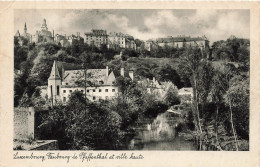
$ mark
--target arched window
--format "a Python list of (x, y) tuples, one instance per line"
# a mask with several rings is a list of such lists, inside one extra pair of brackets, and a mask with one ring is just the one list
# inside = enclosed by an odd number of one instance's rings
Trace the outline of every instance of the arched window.
[(61, 94), (60, 93), (59, 88), (59, 84), (57, 87), (57, 95)]

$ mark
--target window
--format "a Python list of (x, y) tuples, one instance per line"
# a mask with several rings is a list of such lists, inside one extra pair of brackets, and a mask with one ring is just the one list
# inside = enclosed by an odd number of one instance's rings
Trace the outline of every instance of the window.
[(60, 93), (59, 88), (59, 84), (57, 87), (57, 95), (61, 94)]
[(81, 90), (82, 93), (85, 91)]
[(93, 96), (93, 100), (96, 100), (96, 98), (97, 97)]
[(69, 90), (70, 93), (72, 93), (72, 90)]
[(89, 92), (89, 90), (86, 91)]
[(66, 97), (63, 97), (63, 102), (66, 102)]
[(94, 92), (97, 90), (93, 89), (93, 93)]
[(66, 90), (63, 90), (63, 93), (66, 93)]
[(65, 84), (68, 85), (68, 83)]
[(103, 91), (101, 90), (103, 89), (99, 89), (99, 92)]
[(105, 92), (108, 92), (108, 89), (105, 89)]
[(105, 83), (103, 81), (99, 81), (100, 86), (101, 85)]
[(115, 89), (112, 89), (112, 92), (115, 92)]
[(50, 86), (51, 92), (51, 99), (53, 95), (52, 85)]

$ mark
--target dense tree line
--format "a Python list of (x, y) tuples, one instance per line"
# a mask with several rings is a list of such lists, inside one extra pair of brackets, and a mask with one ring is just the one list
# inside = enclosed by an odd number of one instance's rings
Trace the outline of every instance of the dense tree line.
[[(241, 145), (242, 141), (248, 141), (249, 131), (249, 74), (232, 64), (223, 62), (221, 68), (213, 66), (213, 63), (203, 58), (202, 54), (199, 49), (194, 48), (186, 51), (182, 58), (182, 64), (180, 64), (180, 68), (190, 79), (193, 89), (193, 95), (192, 110), (194, 118), (196, 133), (199, 149), (208, 149), (209, 145), (212, 145), (221, 150), (223, 149), (228, 150), (248, 150), (248, 145)], [(240, 66), (247, 66), (244, 64)], [(212, 131), (212, 126), (214, 130)]]

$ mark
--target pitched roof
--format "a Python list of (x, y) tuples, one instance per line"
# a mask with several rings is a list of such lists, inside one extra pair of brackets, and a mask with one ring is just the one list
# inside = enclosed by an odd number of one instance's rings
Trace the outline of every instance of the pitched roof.
[[(113, 85), (113, 84), (115, 81), (115, 77), (113, 72), (111, 72), (107, 77), (106, 74), (106, 69), (87, 69), (86, 72), (86, 78), (88, 86), (95, 85)], [(85, 77), (84, 73), (84, 69), (79, 69), (81, 70), (69, 70), (65, 71), (64, 80), (62, 81), (69, 84), (67, 85), (77, 85), (77, 81), (78, 83), (80, 80), (84, 81)]]
[(56, 61), (54, 61), (52, 68), (52, 70), (49, 78), (47, 79), (52, 80), (61, 79), (57, 66)]

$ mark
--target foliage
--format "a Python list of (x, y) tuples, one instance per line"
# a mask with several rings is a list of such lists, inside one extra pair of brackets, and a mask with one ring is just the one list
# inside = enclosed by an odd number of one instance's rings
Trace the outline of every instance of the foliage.
[(183, 85), (183, 83), (181, 83), (181, 79), (176, 70), (172, 68), (169, 64), (166, 65), (160, 68), (160, 71), (158, 73), (160, 81), (170, 81), (175, 84), (178, 88), (181, 88)]
[(248, 63), (249, 61), (249, 47), (250, 43), (248, 39), (244, 39), (233, 37), (231, 37), (225, 41), (223, 40), (214, 42), (212, 46), (213, 52), (212, 50), (213, 57), (217, 60), (224, 60), (233, 61), (244, 62)]
[(84, 98), (82, 93), (78, 91), (72, 93), (67, 105), (65, 106), (60, 105), (56, 106), (52, 109), (44, 120), (40, 127), (44, 136), (50, 139), (52, 138), (58, 139), (60, 148), (63, 149), (74, 149), (78, 150), (87, 147), (90, 149), (114, 149), (118, 148), (120, 138), (119, 127), (120, 129), (121, 120), (120, 116), (114, 112), (110, 112), (100, 104), (86, 102)]
[(225, 97), (225, 101), (226, 103), (231, 105), (234, 115), (234, 122), (237, 133), (241, 138), (249, 140), (249, 79), (242, 76), (234, 76), (230, 81), (230, 87), (227, 92)]
[(180, 99), (178, 95), (178, 91), (175, 89), (171, 87), (166, 94), (165, 101), (168, 106), (173, 106), (179, 104), (180, 104)]

